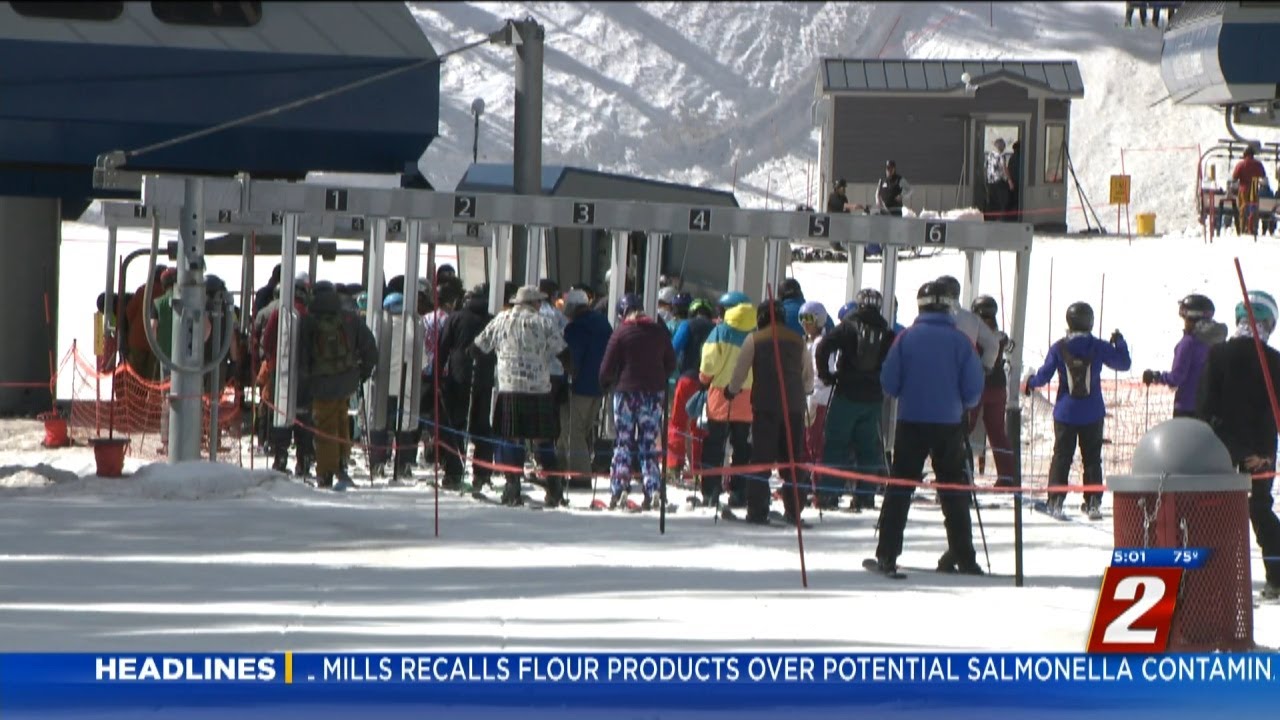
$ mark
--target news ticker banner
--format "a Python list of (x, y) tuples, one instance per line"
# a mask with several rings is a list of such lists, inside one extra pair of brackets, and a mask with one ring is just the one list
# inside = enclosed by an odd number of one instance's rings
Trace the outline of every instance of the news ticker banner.
[(1103, 710), (1159, 711), (1162, 718), (1202, 717), (1213, 712), (1273, 710), (1280, 688), (1280, 656), (1269, 653), (1178, 655), (996, 654), (940, 653), (909, 654), (651, 653), (460, 654), (442, 653), (120, 654), (0, 654), (0, 718), (155, 717), (167, 718), (264, 717), (350, 718), (357, 710), (360, 720), (409, 717), (489, 718), (513, 715), (571, 717), (630, 717), (629, 713), (659, 712), (695, 716), (711, 711), (731, 711), (738, 717), (788, 708), (804, 711), (807, 718), (848, 717), (850, 712), (874, 709), (877, 718), (929, 708), (948, 712), (948, 718), (985, 717), (997, 709), (1035, 713), (1053, 708), (1055, 717), (1095, 717)]

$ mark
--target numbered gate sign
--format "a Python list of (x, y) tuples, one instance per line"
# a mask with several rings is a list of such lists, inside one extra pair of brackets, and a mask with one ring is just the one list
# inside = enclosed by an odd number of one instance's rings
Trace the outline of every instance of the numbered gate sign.
[(232, 222), (232, 214), (230, 210), (223, 209), (218, 211), (217, 218), (217, 222), (225, 224)]
[(584, 202), (575, 202), (573, 205), (573, 216), (572, 221), (574, 225), (594, 225), (595, 209), (594, 203)]
[(365, 226), (365, 221), (363, 217), (357, 216), (351, 218), (351, 229), (354, 231), (360, 231), (364, 230)]
[(455, 196), (454, 203), (454, 216), (457, 218), (474, 218), (475, 214), (476, 200), (475, 196)]
[(391, 219), (388, 223), (388, 232), (394, 233), (398, 233), (402, 232), (402, 220), (398, 219)]
[(947, 227), (946, 223), (938, 223), (928, 222), (925, 227), (925, 244), (930, 245), (946, 245)]
[(689, 214), (689, 231), (709, 232), (711, 228), (711, 208), (691, 208)]
[(811, 214), (809, 217), (809, 237), (819, 237), (824, 238), (829, 237), (829, 216), (820, 214)]
[(275, 211), (270, 212), (270, 223), (273, 225), (282, 225), (283, 213)]
[(330, 189), (326, 190), (325, 201), (325, 210), (342, 212), (347, 210), (348, 195), (348, 191), (344, 189)]

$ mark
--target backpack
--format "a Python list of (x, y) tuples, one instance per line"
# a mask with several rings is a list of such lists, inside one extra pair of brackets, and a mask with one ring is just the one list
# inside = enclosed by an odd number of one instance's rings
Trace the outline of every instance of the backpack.
[(323, 376), (343, 374), (356, 366), (356, 359), (352, 341), (348, 335), (344, 316), (338, 312), (333, 314), (312, 314), (315, 326), (312, 369), (313, 374)]
[(881, 363), (882, 351), (882, 346), (885, 336), (884, 330), (864, 322), (855, 323), (857, 338), (857, 346), (853, 361), (853, 368), (860, 373), (873, 373), (878, 371)]
[(1067, 349), (1066, 338), (1059, 342), (1059, 352), (1065, 365), (1069, 397), (1077, 399), (1089, 398), (1091, 394), (1091, 380), (1092, 356), (1087, 358), (1074, 356)]

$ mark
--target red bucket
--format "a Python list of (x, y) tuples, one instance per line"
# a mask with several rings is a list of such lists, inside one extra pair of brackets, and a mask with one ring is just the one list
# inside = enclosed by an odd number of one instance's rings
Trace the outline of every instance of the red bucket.
[(117, 478), (122, 476), (125, 452), (130, 442), (128, 438), (99, 438), (90, 438), (89, 443), (93, 448), (96, 464), (96, 473), (99, 477), (108, 478)]
[(60, 448), (69, 446), (71, 442), (69, 437), (67, 420), (58, 412), (47, 412), (37, 415), (37, 419), (43, 421), (45, 428), (45, 437), (42, 444), (48, 448)]

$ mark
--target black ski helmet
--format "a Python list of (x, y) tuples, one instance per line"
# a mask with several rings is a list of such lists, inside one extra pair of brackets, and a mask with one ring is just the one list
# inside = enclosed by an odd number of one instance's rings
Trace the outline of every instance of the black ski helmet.
[(980, 317), (986, 319), (995, 319), (998, 311), (997, 301), (992, 296), (986, 295), (981, 295), (974, 299), (970, 309), (974, 313)]
[(1185, 319), (1212, 319), (1215, 312), (1215, 307), (1211, 299), (1201, 294), (1190, 294), (1179, 301), (1179, 316)]
[(879, 291), (873, 288), (862, 288), (855, 296), (854, 301), (858, 307), (864, 307), (873, 308), (878, 310), (882, 308), (883, 302), (883, 296)]
[(1070, 305), (1066, 311), (1066, 320), (1069, 331), (1088, 333), (1092, 331), (1094, 323), (1094, 312), (1092, 308), (1088, 303), (1082, 302), (1077, 302)]
[(619, 301), (617, 307), (617, 317), (624, 318), (631, 312), (644, 311), (643, 300), (638, 294), (632, 293), (626, 293)]
[(778, 297), (784, 300), (794, 298), (804, 299), (800, 284), (795, 278), (786, 278), (779, 286)]
[(949, 275), (945, 275), (938, 278), (935, 282), (942, 287), (945, 295), (958, 303), (961, 292), (961, 285), (959, 280)]
[(780, 321), (785, 320), (785, 309), (781, 301), (776, 299), (772, 301), (767, 300), (761, 303), (757, 307), (757, 328), (764, 329), (771, 325), (775, 317)]
[(917, 294), (918, 309), (922, 312), (947, 312), (951, 307), (950, 299), (942, 285), (934, 280), (923, 284)]

